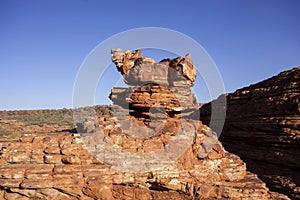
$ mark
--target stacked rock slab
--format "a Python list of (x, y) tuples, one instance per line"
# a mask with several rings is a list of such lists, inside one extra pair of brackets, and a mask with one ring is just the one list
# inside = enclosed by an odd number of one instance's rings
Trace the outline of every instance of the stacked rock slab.
[(128, 88), (113, 88), (110, 95), (110, 99), (117, 105), (127, 110), (130, 110), (131, 114), (138, 115), (141, 120), (141, 116), (145, 116), (144, 121), (153, 113), (148, 110), (152, 108), (152, 111), (163, 113), (173, 116), (179, 113), (183, 114), (184, 112), (197, 107), (197, 101), (190, 88), (193, 84), (196, 78), (196, 70), (188, 53), (185, 57), (178, 57), (174, 59), (164, 59), (156, 64), (152, 58), (143, 58), (140, 50), (136, 50), (134, 53), (128, 50), (124, 52), (120, 49), (114, 49), (111, 51), (112, 55), (112, 60), (115, 64), (118, 70), (123, 75), (125, 83), (132, 86)]

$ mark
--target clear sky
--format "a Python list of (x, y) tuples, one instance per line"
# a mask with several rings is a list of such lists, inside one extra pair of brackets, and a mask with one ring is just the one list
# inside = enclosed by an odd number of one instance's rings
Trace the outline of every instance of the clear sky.
[[(281, 71), (300, 65), (300, 0), (253, 0), (249, 1), (231, 0), (187, 1), (147, 0), (131, 1), (53, 0), (36, 1), (30, 0), (0, 0), (0, 110), (55, 108), (72, 108), (72, 101), (73, 85), (80, 66), (89, 52), (101, 42), (113, 35), (129, 29), (143, 27), (162, 27), (172, 29), (183, 33), (191, 37), (204, 47), (215, 62), (222, 76), (227, 93), (275, 75)], [(206, 102), (210, 100), (205, 91), (205, 85), (198, 81), (194, 89), (200, 102)], [(105, 87), (107, 94), (96, 94), (96, 104), (109, 104), (108, 96), (110, 88), (104, 83), (100, 82), (98, 87)], [(108, 73), (117, 81), (120, 77), (113, 67)], [(164, 54), (156, 56), (163, 59)]]

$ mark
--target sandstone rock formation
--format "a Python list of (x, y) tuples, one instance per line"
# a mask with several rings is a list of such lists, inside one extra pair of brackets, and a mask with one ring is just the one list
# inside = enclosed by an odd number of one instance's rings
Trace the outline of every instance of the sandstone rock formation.
[[(112, 59), (116, 64), (117, 68), (124, 76), (124, 80), (134, 87), (124, 88), (114, 88), (110, 96), (114, 104), (107, 113), (89, 117), (81, 127), (85, 133), (79, 133), (73, 134), (68, 132), (50, 133), (40, 133), (25, 134), (18, 140), (0, 140), (0, 198), (5, 199), (175, 199), (289, 199), (283, 195), (270, 192), (263, 182), (256, 175), (246, 171), (246, 165), (239, 157), (226, 151), (218, 140), (216, 134), (208, 127), (192, 117), (198, 109), (195, 99), (190, 89), (196, 76), (195, 69), (188, 54), (185, 58), (166, 59), (157, 64), (148, 59), (142, 58), (140, 50), (133, 53), (128, 51), (112, 50)], [(150, 71), (139, 70), (148, 67), (152, 66)], [(142, 77), (137, 79), (130, 79), (135, 76)], [(152, 80), (154, 73), (157, 79)]]
[(169, 86), (192, 86), (196, 78), (196, 70), (192, 62), (190, 53), (183, 57), (178, 57), (174, 59), (164, 59), (157, 64), (153, 59), (149, 58), (142, 58), (142, 54), (140, 50), (136, 50), (135, 53), (128, 50), (124, 52), (120, 49), (112, 49), (111, 54), (111, 59), (115, 64), (119, 72), (123, 75), (125, 83), (132, 85), (137, 85), (141, 86), (150, 83), (155, 83), (160, 85)]
[[(240, 89), (235, 92), (226, 95), (228, 104), (227, 115), (224, 128), (220, 138), (221, 141), (227, 150), (240, 156), (247, 163), (248, 169), (257, 174), (267, 185), (272, 190), (284, 193), (295, 199), (300, 199), (300, 107), (300, 66), (291, 70), (283, 72), (276, 76), (256, 84)], [(211, 104), (206, 104), (201, 109), (201, 119), (205, 124), (209, 124), (209, 118)]]
[[(0, 172), (0, 199), (115, 199), (195, 199), (228, 198), (243, 199), (247, 198), (254, 199), (271, 199), (271, 195), (265, 185), (253, 174), (246, 172), (246, 166), (238, 157), (225, 151), (220, 143), (216, 143), (212, 151), (203, 159), (197, 158), (197, 148), (201, 148), (202, 139), (211, 131), (201, 124), (198, 135), (194, 142), (179, 159), (167, 168), (148, 172), (123, 172), (108, 165), (109, 160), (99, 161), (87, 150), (86, 139), (90, 140), (95, 136), (65, 133), (31, 134), (24, 135), (19, 141), (13, 140), (1, 141)], [(106, 153), (107, 157), (113, 158), (113, 153)], [(151, 146), (145, 145), (145, 150)], [(127, 147), (128, 151), (134, 147)], [(117, 142), (111, 137), (112, 142)]]
[(196, 108), (197, 104), (197, 101), (190, 88), (193, 84), (196, 78), (196, 70), (192, 63), (191, 57), (188, 53), (185, 58), (179, 57), (172, 59), (164, 59), (158, 63), (155, 63), (152, 59), (146, 58), (142, 58), (141, 50), (136, 50), (135, 53), (128, 51), (122, 52), (122, 49), (112, 49), (112, 60), (116, 65), (118, 71), (120, 71), (124, 78), (124, 82), (135, 87), (123, 88), (113, 88), (109, 98), (114, 102), (114, 104), (122, 107), (134, 114), (140, 113), (138, 118), (141, 119), (141, 115), (146, 115), (149, 119), (149, 109), (155, 107), (156, 110), (160, 110), (168, 116), (174, 116), (179, 112), (184, 113)]

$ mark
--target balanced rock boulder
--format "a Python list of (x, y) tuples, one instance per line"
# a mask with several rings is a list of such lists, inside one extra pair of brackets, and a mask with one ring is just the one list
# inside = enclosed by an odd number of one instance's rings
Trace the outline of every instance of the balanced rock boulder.
[(115, 64), (118, 71), (122, 74), (124, 78), (124, 82), (129, 85), (139, 86), (151, 83), (156, 84), (167, 86), (192, 86), (196, 78), (196, 70), (192, 62), (191, 55), (187, 54), (183, 59), (183, 57), (179, 57), (172, 59), (164, 59), (157, 64), (153, 59), (149, 58), (143, 58), (141, 51), (139, 49), (134, 52), (127, 50), (124, 53), (121, 49), (117, 48), (111, 50), (111, 59)]

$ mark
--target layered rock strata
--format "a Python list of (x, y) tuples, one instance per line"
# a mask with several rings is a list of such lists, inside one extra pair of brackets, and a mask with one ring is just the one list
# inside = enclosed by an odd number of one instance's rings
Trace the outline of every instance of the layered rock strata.
[[(113, 88), (111, 92), (110, 97), (114, 104), (130, 111), (130, 115), (135, 115), (139, 119), (143, 119), (144, 121), (152, 116), (163, 117), (173, 116), (179, 113), (190, 113), (191, 109), (195, 109), (197, 106), (197, 102), (195, 97), (190, 88), (193, 84), (196, 78), (196, 70), (192, 62), (191, 57), (188, 53), (185, 57), (179, 57), (172, 59), (164, 59), (158, 63), (155, 63), (151, 58), (143, 58), (140, 50), (136, 50), (135, 53), (128, 51), (123, 52), (121, 49), (112, 49), (112, 60), (115, 64), (118, 70), (123, 75), (125, 83), (134, 87), (126, 88)], [(160, 113), (155, 115), (153, 112)]]
[[(276, 193), (270, 193), (264, 183), (253, 174), (246, 171), (246, 165), (239, 157), (226, 151), (213, 131), (198, 120), (192, 118), (191, 112), (197, 110), (194, 98), (190, 90), (196, 75), (189, 55), (184, 58), (167, 59), (159, 63), (159, 67), (149, 59), (142, 59), (140, 50), (133, 53), (127, 51), (113, 50), (112, 57), (118, 69), (124, 76), (126, 82), (134, 85), (134, 87), (113, 90), (110, 96), (115, 104), (108, 113), (90, 117), (82, 126), (83, 133), (72, 134), (66, 132), (42, 134), (25, 134), (18, 140), (1, 140), (0, 145), (0, 198), (5, 199), (175, 199), (289, 199), (284, 196)], [(162, 84), (151, 80), (154, 73)], [(144, 71), (144, 64), (148, 67), (150, 62), (152, 71)], [(163, 70), (167, 73), (157, 73), (156, 69)], [(130, 76), (143, 77), (131, 80)]]
[[(257, 174), (272, 190), (284, 193), (295, 199), (300, 199), (300, 102), (300, 66), (291, 70), (283, 72), (271, 78), (256, 84), (240, 89), (235, 92), (226, 95), (227, 101), (227, 114), (223, 131), (220, 138), (221, 141), (227, 150), (240, 156), (247, 163), (248, 169)], [(211, 104), (206, 104), (201, 109), (201, 119), (205, 124), (209, 124), (211, 108)]]
[[(201, 148), (202, 139), (210, 130), (201, 124), (198, 135), (194, 142), (179, 159), (175, 161), (169, 167), (152, 171), (140, 171), (136, 172), (130, 171), (120, 171), (110, 165), (112, 159), (116, 159), (113, 152), (107, 152), (103, 160), (94, 157), (88, 149), (92, 147), (86, 143), (95, 137), (94, 133), (85, 135), (65, 133), (33, 134), (24, 135), (19, 141), (11, 140), (1, 141), (0, 172), (0, 199), (99, 199), (210, 199), (214, 198), (249, 199), (271, 199), (272, 197), (265, 185), (253, 174), (246, 172), (245, 164), (236, 156), (225, 151), (220, 143), (216, 143), (213, 149), (205, 158), (199, 159), (197, 148)], [(131, 147), (127, 147), (127, 150), (138, 151), (130, 148), (135, 144), (131, 143)], [(116, 142), (113, 137), (108, 137), (112, 143)], [(144, 148), (157, 148), (146, 144)], [(94, 146), (100, 151), (100, 147)], [(126, 162), (132, 162), (128, 158)]]

